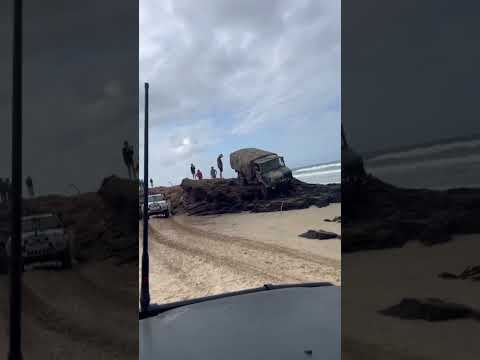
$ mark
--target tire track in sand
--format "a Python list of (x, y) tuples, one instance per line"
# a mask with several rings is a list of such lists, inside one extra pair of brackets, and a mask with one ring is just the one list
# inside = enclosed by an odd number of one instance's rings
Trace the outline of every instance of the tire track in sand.
[(254, 287), (269, 283), (283, 283), (317, 281), (339, 282), (339, 262), (328, 259), (325, 266), (322, 258), (307, 254), (299, 255), (297, 251), (241, 238), (236, 238), (199, 230), (179, 225), (172, 219), (159, 219), (151, 222), (150, 231), (152, 238), (150, 253), (152, 298), (156, 300), (173, 301)]
[[(149, 282), (150, 291), (152, 294), (152, 301), (162, 303), (179, 300), (183, 300), (195, 296), (202, 296), (208, 289), (208, 284), (198, 280), (193, 281), (190, 271), (198, 267), (198, 260), (194, 258), (187, 258), (187, 256), (170, 247), (166, 246), (159, 242), (152, 235), (153, 241), (149, 241), (149, 253), (150, 261)], [(140, 229), (139, 253), (140, 259), (143, 248), (141, 239), (143, 231)], [(141, 273), (139, 270), (139, 286), (141, 285), (140, 281)]]
[[(181, 235), (172, 237), (171, 232), (165, 229), (159, 230), (151, 226), (150, 233), (154, 244), (163, 248), (163, 253), (160, 258), (156, 260), (171, 270), (178, 279), (185, 280), (185, 285), (193, 285), (194, 288), (201, 290), (202, 295), (206, 295), (216, 293), (215, 289), (222, 290), (227, 286), (228, 289), (241, 289), (249, 286), (249, 284), (263, 284), (267, 282), (281, 282), (282, 278), (275, 274), (270, 273), (259, 267), (236, 260), (229, 256), (213, 252), (209, 249), (198, 246), (191, 246), (187, 243), (193, 243), (199, 239), (186, 238)], [(288, 281), (298, 281), (298, 279), (289, 276)]]
[(275, 250), (277, 252), (291, 257), (329, 267), (336, 270), (340, 270), (340, 261), (322, 256), (310, 254), (294, 249), (272, 243), (257, 241), (242, 237), (221, 234), (191, 226), (189, 226), (172, 218), (171, 221), (178, 231), (183, 231), (188, 233), (207, 237), (220, 242), (228, 241), (229, 242), (242, 244), (253, 249), (269, 251)]
[[(138, 317), (135, 313), (127, 314), (125, 306), (115, 310), (116, 314), (112, 317), (110, 313), (114, 305), (107, 299), (101, 299), (94, 293), (95, 288), (91, 288), (81, 279), (77, 279), (76, 270), (59, 272), (35, 270), (24, 274), (22, 291), (23, 295), (22, 307), (23, 311), (22, 320), (25, 340), (24, 347), (26, 354), (35, 353), (35, 357), (40, 359), (49, 358), (55, 354), (69, 354), (68, 357), (77, 359), (79, 355), (89, 352), (114, 355), (118, 358), (128, 357), (138, 354), (138, 338), (130, 333), (112, 332), (112, 324), (121, 324), (116, 315), (122, 313), (125, 318), (132, 318), (132, 323), (138, 323)], [(0, 302), (1, 322), (6, 321), (8, 317), (8, 303), (6, 298), (1, 298)], [(73, 296), (65, 296), (70, 283), (77, 280)], [(105, 306), (109, 306), (109, 312), (101, 311)], [(130, 306), (129, 312), (134, 311), (135, 307)], [(99, 309), (93, 314), (89, 314), (93, 309)], [(80, 314), (76, 309), (82, 309)], [(71, 312), (67, 310), (71, 305)], [(42, 343), (37, 343), (40, 338)]]
[[(193, 236), (197, 239), (207, 240), (210, 244), (203, 244), (210, 249), (229, 249), (229, 252), (238, 256), (242, 257), (242, 253), (246, 251), (250, 256), (241, 258), (246, 263), (256, 266), (260, 264), (262, 269), (271, 274), (277, 274), (281, 278), (283, 282), (292, 280), (297, 282), (314, 281), (331, 281), (336, 283), (340, 283), (340, 261), (323, 257), (272, 243), (268, 243), (235, 236), (226, 235), (200, 229), (180, 223), (174, 219), (170, 219), (173, 230), (177, 233), (185, 237), (188, 235)], [(215, 242), (216, 246), (212, 244)]]

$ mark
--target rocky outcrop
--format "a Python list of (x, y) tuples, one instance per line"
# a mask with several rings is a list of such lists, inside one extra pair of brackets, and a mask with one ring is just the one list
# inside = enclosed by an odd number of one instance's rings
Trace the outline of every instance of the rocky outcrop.
[(281, 193), (275, 193), (266, 198), (263, 194), (261, 185), (242, 185), (235, 179), (218, 179), (196, 180), (184, 179), (180, 187), (183, 194), (175, 193), (173, 198), (180, 199), (176, 204), (175, 210), (183, 211), (190, 215), (205, 215), (231, 213), (245, 211), (258, 212), (283, 211), (307, 208), (313, 205), (320, 207), (328, 206), (328, 204), (341, 201), (340, 185), (315, 185), (304, 183), (298, 180), (294, 179), (288, 189)]
[(480, 281), (480, 265), (477, 265), (477, 266), (470, 267), (472, 266), (467, 267), (464, 271), (458, 274), (455, 274), (447, 272), (443, 272), (438, 275), (440, 278), (445, 279), (456, 279), (465, 280)]
[(388, 316), (404, 319), (420, 319), (428, 321), (444, 321), (456, 319), (470, 318), (479, 319), (479, 312), (465, 305), (444, 301), (440, 299), (432, 298), (423, 299), (405, 298), (398, 304), (380, 311), (381, 314)]
[(428, 246), (449, 241), (452, 234), (480, 233), (480, 189), (462, 189), (443, 191), (436, 191), (420, 189), (401, 189), (385, 183), (372, 176), (368, 175), (363, 177), (358, 177), (342, 184), (343, 197), (344, 201), (342, 205), (342, 252), (349, 252), (361, 250), (400, 247), (410, 240), (418, 240)]
[(308, 231), (299, 235), (301, 237), (303, 237), (309, 239), (316, 239), (320, 240), (333, 239), (340, 238), (340, 236), (339, 235), (335, 233), (322, 230), (308, 230)]

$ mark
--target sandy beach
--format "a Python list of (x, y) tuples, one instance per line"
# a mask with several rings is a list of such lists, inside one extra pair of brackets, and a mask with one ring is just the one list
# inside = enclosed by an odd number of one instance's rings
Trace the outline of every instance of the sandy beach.
[[(136, 280), (133, 269), (138, 264), (130, 264), (116, 267), (113, 262), (105, 261), (83, 265), (79, 265), (68, 271), (42, 270), (26, 271), (23, 277), (23, 346), (25, 358), (46, 359), (100, 359), (104, 358), (115, 359), (130, 359), (138, 355), (138, 315), (132, 310), (137, 307), (135, 286)], [(0, 348), (4, 354), (8, 346), (8, 276), (0, 276)]]
[(345, 359), (479, 359), (478, 335), (480, 331), (480, 322), (471, 319), (430, 322), (419, 320), (405, 320), (383, 316), (378, 311), (399, 303), (405, 297), (421, 298), (434, 297), (478, 308), (480, 303), (480, 283), (469, 280), (445, 280), (437, 277), (440, 272), (461, 273), (467, 266), (479, 264), (480, 242), (480, 235), (456, 236), (453, 241), (432, 247), (426, 247), (418, 243), (409, 243), (405, 247), (397, 249), (370, 251), (342, 255), (343, 270), (342, 274), (344, 286), (342, 290), (342, 349)]
[(267, 283), (289, 283), (327, 281), (337, 284), (341, 283), (340, 268), (341, 240), (311, 240), (297, 236), (310, 229), (320, 229), (340, 233), (341, 223), (325, 222), (324, 219), (331, 219), (341, 214), (341, 204), (335, 203), (323, 208), (311, 207), (307, 209), (262, 213), (245, 213), (205, 216), (194, 216), (178, 215), (167, 219), (159, 217), (150, 219), (150, 286), (152, 302), (163, 303), (261, 286)]

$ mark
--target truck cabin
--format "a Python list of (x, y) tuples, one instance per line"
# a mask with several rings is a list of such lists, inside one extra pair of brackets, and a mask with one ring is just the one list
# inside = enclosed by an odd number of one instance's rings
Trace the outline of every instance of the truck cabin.
[(280, 157), (275, 155), (271, 155), (263, 158), (255, 162), (255, 171), (258, 171), (262, 173), (266, 173), (282, 167), (285, 167), (285, 165), (283, 157)]

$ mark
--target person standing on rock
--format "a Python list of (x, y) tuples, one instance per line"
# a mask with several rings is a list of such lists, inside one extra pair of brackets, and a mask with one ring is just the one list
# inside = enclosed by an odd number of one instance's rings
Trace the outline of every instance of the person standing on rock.
[(192, 163), (190, 167), (191, 172), (193, 180), (194, 178), (195, 180), (196, 171), (195, 171), (196, 169), (193, 163)]
[(223, 161), (222, 163), (223, 154), (220, 154), (217, 158), (217, 166), (219, 170), (220, 174), (220, 178), (223, 179)]
[(2, 178), (0, 178), (0, 201), (1, 203), (6, 202), (6, 186), (7, 188), (6, 180), (5, 180)]
[(135, 166), (135, 179), (138, 179), (139, 175), (139, 162), (137, 162)]
[(152, 189), (153, 187), (153, 179), (150, 179), (150, 183)]
[(131, 169), (132, 169), (132, 175), (134, 179), (136, 176), (134, 160), (134, 150), (132, 145), (129, 145), (128, 150), (128, 157)]
[(9, 201), (10, 197), (11, 185), (10, 180), (7, 176), (6, 180), (5, 191), (5, 195), (6, 201)]
[(32, 198), (34, 197), (34, 192), (33, 181), (31, 177), (29, 176), (28, 175), (25, 181), (27, 188), (29, 196)]
[(196, 176), (198, 180), (202, 180), (203, 179), (203, 175), (201, 171), (200, 170), (199, 168), (196, 173)]
[(133, 148), (131, 148), (127, 141), (124, 141), (124, 145), (122, 151), (123, 158), (124, 162), (127, 167), (129, 179), (132, 179), (133, 165)]
[(211, 174), (212, 179), (216, 179), (217, 172), (215, 168), (213, 167), (215, 166), (211, 166), (210, 174)]

